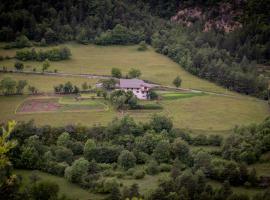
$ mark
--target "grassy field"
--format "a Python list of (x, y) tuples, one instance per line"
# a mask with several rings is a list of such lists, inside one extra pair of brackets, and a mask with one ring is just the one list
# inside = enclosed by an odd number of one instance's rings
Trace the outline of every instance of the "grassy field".
[[(128, 114), (133, 117), (138, 121), (147, 121), (153, 113), (157, 113), (164, 114), (172, 118), (175, 126), (181, 128), (188, 129), (198, 133), (206, 133), (210, 132), (224, 134), (225, 130), (229, 130), (238, 124), (243, 125), (262, 121), (268, 114), (268, 105), (263, 102), (254, 100), (246, 100), (228, 97), (209, 95), (205, 95), (203, 96), (195, 96), (188, 98), (182, 98), (174, 100), (163, 100), (158, 102), (164, 109), (158, 110), (137, 110), (125, 112), (124, 114)], [(123, 117), (122, 113), (116, 111), (111, 107), (108, 109), (102, 111), (94, 110), (87, 112), (63, 113), (65, 112), (48, 113), (16, 114), (15, 111), (29, 96), (24, 96), (0, 97), (0, 98), (1, 111), (0, 120), (2, 122), (10, 119), (14, 119), (18, 121), (25, 120), (35, 119), (35, 122), (40, 125), (48, 124), (55, 125), (77, 124), (79, 123), (84, 125), (101, 124), (105, 124), (112, 120), (115, 117)], [(76, 103), (72, 100), (71, 99), (60, 100), (66, 103)], [(155, 104), (156, 102), (154, 101), (149, 103)], [(103, 100), (95, 100), (99, 102)]]
[[(218, 92), (226, 92), (226, 90), (216, 85), (205, 80), (200, 79), (190, 74), (183, 69), (179, 67), (179, 65), (163, 55), (156, 53), (151, 47), (149, 50), (142, 52), (137, 50), (137, 46), (106, 46), (106, 47), (91, 45), (82, 45), (74, 43), (68, 43), (64, 45), (71, 49), (72, 55), (71, 59), (65, 61), (51, 62), (51, 66), (49, 70), (53, 71), (56, 68), (59, 72), (82, 73), (90, 73), (102, 75), (109, 75), (112, 67), (120, 68), (125, 75), (131, 68), (139, 68), (142, 72), (142, 78), (166, 85), (172, 85), (172, 81), (176, 75), (180, 75), (182, 79), (182, 86), (186, 88), (191, 88), (204, 90)], [(25, 62), (26, 69), (31, 70), (35, 68), (41, 72), (41, 62)], [(0, 61), (0, 66), (6, 66), (10, 68), (14, 68), (15, 59)], [(12, 49), (8, 50), (0, 49), (0, 55), (7, 56), (5, 55), (14, 56), (16, 53), (16, 49)], [(45, 48), (51, 48), (50, 46)]]
[[(14, 80), (27, 80), (28, 84), (28, 85), (35, 86), (39, 91), (44, 92), (53, 92), (54, 90), (54, 86), (61, 84), (63, 84), (69, 81), (73, 84), (76, 85), (81, 88), (82, 83), (86, 82), (92, 86), (94, 87), (95, 83), (99, 80), (95, 79), (92, 79), (80, 77), (61, 77), (46, 75), (40, 75), (24, 74), (4, 73), (0, 73), (0, 80), (6, 77), (10, 77)], [(27, 91), (26, 89), (25, 92)]]
[[(38, 171), (35, 171), (36, 173), (41, 179), (42, 180), (50, 181), (58, 184), (59, 186), (60, 191), (60, 195), (65, 195), (70, 198), (78, 199), (83, 200), (99, 200), (104, 198), (104, 195), (99, 195), (91, 193), (86, 190), (85, 190), (74, 184), (69, 183), (66, 179)], [(20, 175), (22, 176), (23, 180), (23, 186), (27, 186), (29, 183), (29, 176), (31, 175), (32, 171), (28, 170), (15, 170), (15, 174)]]
[[(166, 57), (156, 53), (150, 48), (148, 51), (142, 52), (137, 51), (137, 46), (115, 46), (103, 47), (92, 45), (81, 45), (74, 43), (66, 43), (72, 52), (72, 57), (70, 60), (51, 63), (50, 71), (56, 69), (60, 72), (110, 74), (111, 68), (116, 67), (120, 68), (124, 74), (132, 67), (142, 70), (143, 78), (165, 85), (170, 85), (175, 76), (178, 74), (183, 78), (183, 87), (222, 93), (227, 95), (202, 94), (198, 93), (177, 93), (173, 92), (161, 93), (162, 100), (158, 102), (164, 109), (158, 110), (144, 110), (128, 111), (124, 113), (133, 116), (137, 121), (147, 121), (153, 113), (161, 113), (172, 118), (175, 126), (184, 129), (190, 130), (194, 133), (216, 133), (225, 134), (236, 125), (244, 125), (260, 122), (270, 114), (268, 103), (251, 97), (229, 92), (225, 89), (207, 81), (198, 78), (188, 73), (177, 64)], [(53, 113), (15, 114), (15, 110), (22, 102), (26, 100), (27, 96), (18, 96), (14, 97), (0, 97), (0, 123), (10, 119), (14, 119), (18, 121), (34, 119), (37, 124), (41, 125), (48, 124), (52, 125), (81, 124), (85, 125), (100, 124), (106, 124), (115, 117), (122, 117), (123, 114), (110, 108), (105, 111), (80, 112), (68, 113), (61, 112)], [(0, 80), (4, 77), (9, 76), (17, 80), (26, 79), (30, 85), (34, 85), (41, 91), (48, 92), (52, 92), (55, 85), (69, 81), (79, 86), (86, 81), (93, 86), (99, 80), (74, 77), (63, 77), (17, 74), (0, 74)], [(35, 67), (40, 71), (41, 62), (25, 62), (28, 71)], [(0, 49), (0, 55), (5, 55), (14, 56), (16, 49), (8, 50)], [(4, 65), (13, 68), (15, 59), (0, 61), (0, 66)], [(157, 102), (153, 101), (149, 104), (154, 104)]]

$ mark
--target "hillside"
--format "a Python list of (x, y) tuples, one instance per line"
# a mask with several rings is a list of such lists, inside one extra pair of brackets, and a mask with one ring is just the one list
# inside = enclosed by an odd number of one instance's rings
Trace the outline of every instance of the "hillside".
[[(256, 72), (255, 62), (268, 64), (270, 56), (269, 51), (270, 45), (268, 41), (269, 31), (269, 13), (265, 12), (269, 5), (269, 1), (256, 1), (252, 0), (244, 1), (178, 1), (174, 0), (168, 1), (148, 1), (144, 0), (132, 1), (128, 0), (116, 1), (82, 1), (78, 3), (72, 0), (67, 3), (60, 1), (42, 3), (38, 1), (32, 4), (27, 1), (5, 1), (0, 8), (0, 41), (13, 41), (4, 48), (25, 47), (33, 45), (45, 46), (72, 40), (85, 44), (94, 43), (99, 45), (122, 44), (137, 44), (143, 40), (153, 46), (157, 52), (162, 53), (179, 63), (188, 71), (195, 75), (220, 84), (227, 88), (264, 99), (268, 98), (267, 91), (268, 85), (267, 80)], [(192, 27), (181, 26), (197, 20), (199, 16), (201, 23), (195, 23)], [(168, 20), (171, 16), (176, 21), (182, 21), (183, 23), (172, 23)], [(222, 71), (221, 76), (217, 73)], [(34, 41), (29, 43), (28, 39)], [(227, 79), (233, 81), (228, 83)], [(198, 16), (194, 18), (194, 14)]]
[[(164, 108), (160, 110), (130, 110), (125, 112), (136, 119), (136, 121), (147, 121), (153, 113), (158, 113), (170, 116), (177, 127), (189, 130), (196, 133), (202, 131), (208, 134), (208, 132), (212, 133), (225, 134), (236, 125), (240, 124), (242, 125), (263, 120), (269, 113), (267, 102), (233, 92), (225, 89), (217, 85), (206, 80), (201, 79), (187, 72), (180, 66), (165, 56), (157, 53), (151, 48), (145, 51), (138, 51), (136, 46), (108, 46), (104, 47), (95, 45), (83, 45), (72, 42), (63, 44), (71, 50), (72, 54), (70, 60), (56, 61), (51, 61), (49, 71), (57, 70), (58, 73), (72, 73), (76, 74), (80, 73), (104, 75), (111, 75), (111, 68), (117, 68), (121, 70), (124, 77), (132, 67), (138, 69), (142, 72), (141, 78), (147, 80), (166, 86), (173, 86), (172, 81), (177, 74), (182, 78), (182, 88), (189, 89), (200, 90), (204, 92), (210, 92), (209, 94), (187, 98), (179, 98), (155, 102), (150, 100), (149, 104), (160, 105)], [(0, 101), (3, 106), (3, 113), (0, 117), (0, 121), (4, 122), (8, 119), (14, 119), (18, 121), (25, 121), (34, 119), (36, 124), (43, 125), (55, 125), (80, 124), (89, 126), (95, 124), (105, 124), (115, 117), (122, 117), (121, 113), (117, 111), (111, 106), (109, 110), (100, 111), (99, 109), (73, 110), (73, 112), (60, 110), (52, 113), (45, 112), (23, 113), (17, 112), (19, 107), (26, 101), (33, 98), (25, 96), (8, 97), (0, 96)], [(53, 98), (54, 86), (65, 83), (69, 81), (78, 86), (81, 90), (81, 86), (85, 81), (94, 89), (98, 79), (90, 79), (83, 77), (73, 77), (38, 75), (32, 75), (5, 73), (0, 73), (0, 80), (9, 77), (15, 80), (27, 80), (28, 85), (34, 86), (42, 93), (49, 93), (51, 96), (40, 98)], [(33, 72), (34, 67), (37, 72), (42, 72), (42, 62), (34, 61), (24, 61), (25, 71)], [(7, 59), (9, 60), (0, 61), (0, 65), (6, 66), (8, 70), (14, 70), (14, 65), (17, 59)], [(8, 55), (12, 57), (16, 54), (17, 49), (3, 50), (0, 50), (2, 55)], [(55, 47), (38, 47), (45, 50), (53, 48)], [(23, 93), (28, 94), (27, 87)], [(104, 102), (108, 105), (108, 100)]]
[(270, 0), (46, 0), (2, 0), (0, 4), (0, 200), (185, 200), (270, 200), (270, 38)]

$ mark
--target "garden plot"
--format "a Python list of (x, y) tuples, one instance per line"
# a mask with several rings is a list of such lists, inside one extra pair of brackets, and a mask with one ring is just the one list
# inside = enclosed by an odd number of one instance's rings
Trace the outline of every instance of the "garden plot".
[(28, 99), (22, 103), (19, 107), (16, 112), (19, 113), (25, 113), (42, 112), (51, 112), (59, 110), (61, 107), (61, 106), (58, 102), (58, 98), (52, 98), (48, 99)]
[(18, 108), (15, 113), (25, 114), (23, 113), (29, 113), (50, 112), (77, 112), (75, 111), (83, 112), (92, 110), (96, 110), (101, 111), (106, 109), (106, 105), (101, 102), (97, 100), (93, 100), (89, 99), (85, 100), (79, 100), (74, 96), (61, 96), (63, 97), (59, 97), (45, 98), (44, 97), (30, 98), (26, 99)]

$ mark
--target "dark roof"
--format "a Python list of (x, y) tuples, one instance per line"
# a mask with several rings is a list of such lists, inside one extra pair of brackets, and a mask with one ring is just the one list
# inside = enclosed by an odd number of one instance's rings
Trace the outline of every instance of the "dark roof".
[(119, 87), (122, 88), (141, 88), (143, 86), (150, 88), (154, 87), (155, 86), (154, 84), (150, 84), (143, 81), (144, 80), (136, 79), (120, 79), (120, 82)]

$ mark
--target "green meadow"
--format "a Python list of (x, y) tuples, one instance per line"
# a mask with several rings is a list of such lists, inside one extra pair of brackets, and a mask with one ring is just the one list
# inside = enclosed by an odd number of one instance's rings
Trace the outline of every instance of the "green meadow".
[[(64, 112), (46, 113), (16, 114), (15, 111), (23, 102), (29, 98), (27, 95), (21, 96), (16, 96), (0, 97), (1, 112), (0, 121), (3, 122), (13, 118), (18, 121), (34, 119), (37, 124), (41, 125), (48, 124), (52, 125), (81, 124), (89, 126), (95, 124), (106, 124), (115, 117), (122, 117), (125, 113), (133, 117), (138, 121), (147, 121), (153, 113), (157, 113), (164, 114), (171, 117), (176, 127), (183, 128), (195, 133), (218, 133), (223, 134), (237, 125), (246, 125), (252, 123), (259, 123), (269, 115), (269, 107), (266, 101), (259, 100), (255, 98), (238, 94), (227, 90), (217, 85), (201, 79), (192, 75), (187, 72), (179, 65), (168, 58), (155, 52), (152, 48), (146, 51), (137, 51), (137, 46), (111, 46), (103, 47), (92, 45), (82, 45), (74, 43), (68, 43), (64, 44), (71, 49), (72, 55), (71, 60), (52, 62), (49, 70), (53, 71), (57, 68), (58, 72), (79, 73), (87, 73), (103, 75), (109, 75), (112, 67), (119, 67), (124, 75), (132, 68), (140, 69), (142, 73), (142, 79), (149, 80), (164, 85), (172, 86), (172, 81), (176, 75), (180, 75), (182, 79), (182, 87), (206, 91), (203, 93), (180, 92), (160, 91), (161, 101), (142, 102), (142, 104), (159, 104), (163, 109), (134, 110), (122, 112), (118, 112), (110, 106), (108, 109), (102, 111), (94, 109), (88, 112), (72, 112), (68, 113)], [(10, 77), (16, 80), (27, 80), (29, 85), (37, 87), (40, 92), (52, 92), (55, 85), (69, 81), (76, 85), (81, 86), (82, 83), (86, 82), (94, 87), (98, 79), (94, 79), (79, 77), (50, 76), (46, 75), (32, 75), (9, 73), (0, 73), (0, 79), (6, 77)], [(24, 62), (26, 70), (30, 71), (35, 67), (37, 71), (41, 71), (42, 62)], [(0, 66), (6, 66), (12, 70), (16, 59), (0, 60)], [(0, 48), (0, 55), (7, 56), (15, 56), (16, 49), (6, 50)], [(65, 99), (62, 103), (71, 100)]]

